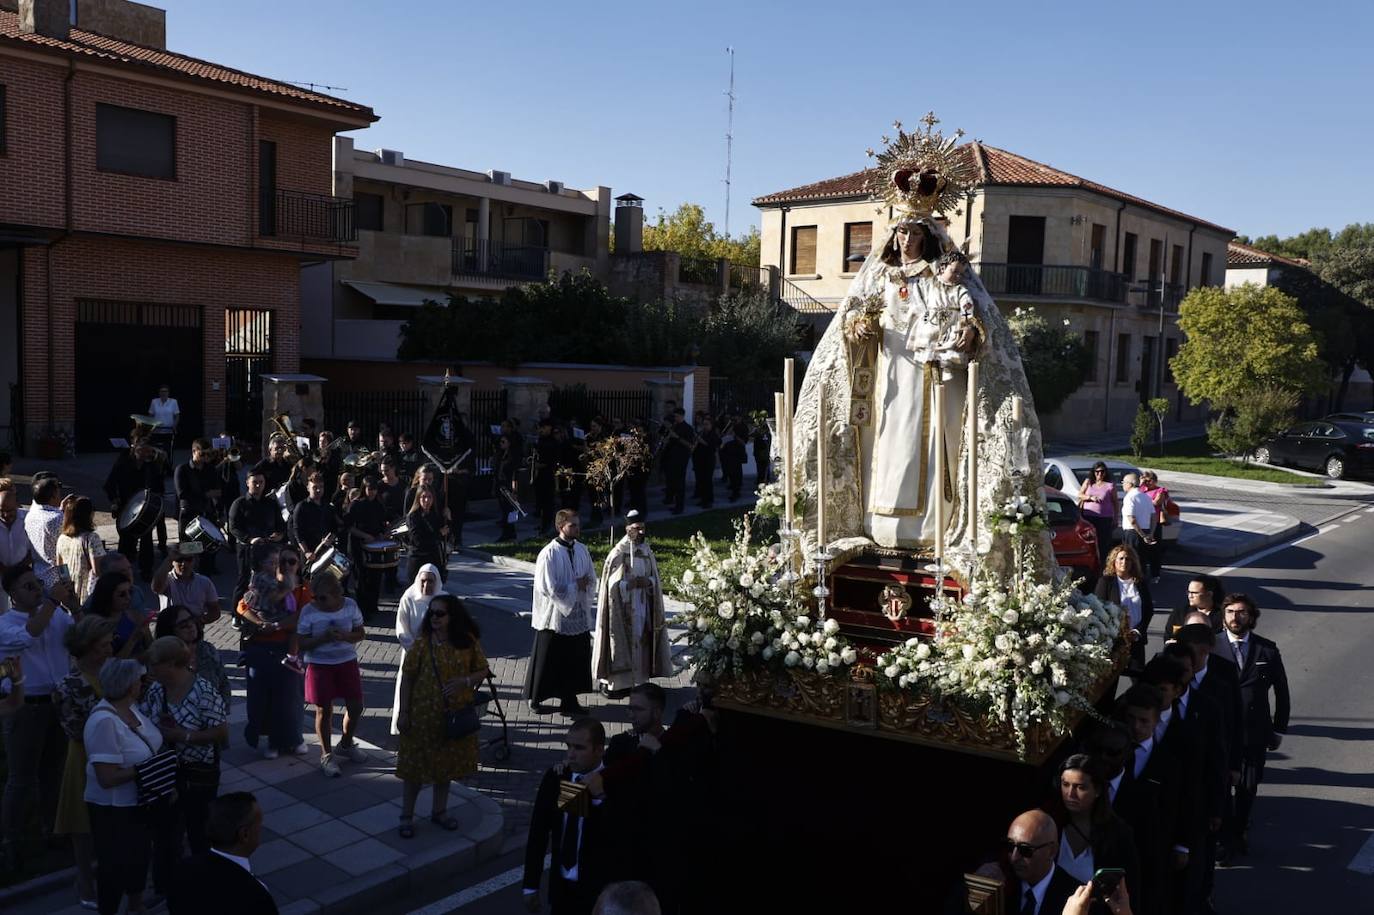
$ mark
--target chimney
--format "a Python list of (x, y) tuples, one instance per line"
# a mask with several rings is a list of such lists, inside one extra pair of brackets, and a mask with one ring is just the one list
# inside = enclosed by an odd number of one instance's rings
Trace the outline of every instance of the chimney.
[(69, 37), (70, 21), (70, 0), (19, 0), (18, 8), (19, 20), (19, 30), (21, 34), (36, 34), (52, 38), (65, 39)]
[(615, 254), (640, 253), (643, 249), (643, 198), (633, 194), (627, 193), (616, 198), (615, 221)]
[(166, 50), (166, 12), (161, 9), (128, 0), (74, 0), (75, 15), (71, 26), (79, 29), (100, 34), (131, 43)]

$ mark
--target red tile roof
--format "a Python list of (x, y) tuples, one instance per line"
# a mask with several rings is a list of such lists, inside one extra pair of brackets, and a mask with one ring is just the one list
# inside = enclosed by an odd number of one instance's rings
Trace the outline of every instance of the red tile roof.
[(134, 67), (174, 77), (187, 78), (259, 94), (268, 95), (349, 116), (374, 121), (378, 119), (370, 107), (173, 52), (141, 45), (76, 28), (71, 29), (66, 39), (20, 32), (17, 13), (0, 10), (0, 44), (59, 54), (63, 56), (98, 60), (116, 65)]
[[(978, 141), (973, 141), (958, 147), (957, 152), (971, 158), (979, 176), (977, 186), (1067, 187), (1084, 189), (1168, 216), (1196, 223), (1200, 226), (1231, 234), (1233, 230), (1163, 206)], [(753, 202), (754, 206), (767, 207), (791, 202), (814, 201), (866, 196), (865, 186), (870, 170), (866, 170), (797, 187), (756, 198)]]
[(1228, 244), (1227, 259), (1227, 266), (1241, 268), (1274, 265), (1274, 264), (1305, 269), (1310, 268), (1310, 262), (1304, 259), (1296, 259), (1274, 254), (1252, 246), (1233, 241)]

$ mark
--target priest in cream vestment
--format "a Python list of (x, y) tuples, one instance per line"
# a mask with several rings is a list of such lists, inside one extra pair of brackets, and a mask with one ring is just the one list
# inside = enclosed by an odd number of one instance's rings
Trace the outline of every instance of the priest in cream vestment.
[(627, 527), (625, 536), (615, 545), (605, 561), (598, 591), (596, 629), (593, 641), (592, 676), (608, 688), (612, 696), (617, 696), (652, 678), (673, 676), (668, 634), (666, 629), (661, 579), (654, 554), (646, 539), (646, 528), (640, 512), (633, 510), (626, 515)]

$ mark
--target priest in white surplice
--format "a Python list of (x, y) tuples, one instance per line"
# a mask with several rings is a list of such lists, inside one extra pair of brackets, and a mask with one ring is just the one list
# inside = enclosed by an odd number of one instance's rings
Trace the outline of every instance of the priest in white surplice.
[(596, 631), (593, 640), (592, 672), (595, 679), (607, 687), (612, 698), (623, 696), (633, 687), (656, 677), (672, 677), (669, 640), (666, 628), (661, 580), (655, 556), (647, 541), (644, 520), (639, 510), (631, 510), (626, 517), (626, 534), (614, 547), (605, 561), (598, 591)]
[(592, 691), (591, 670), (591, 628), (596, 573), (587, 548), (579, 542), (580, 520), (575, 510), (558, 511), (555, 520), (556, 537), (541, 550), (536, 562), (531, 622), (535, 635), (525, 686), (525, 697), (538, 715), (549, 713), (541, 704), (545, 699), (558, 698), (562, 715), (578, 717), (588, 714), (578, 699), (578, 694)]

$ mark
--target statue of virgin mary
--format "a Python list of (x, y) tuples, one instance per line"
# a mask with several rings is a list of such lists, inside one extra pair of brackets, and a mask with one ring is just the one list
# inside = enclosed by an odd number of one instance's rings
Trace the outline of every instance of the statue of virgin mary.
[[(894, 215), (887, 237), (867, 256), (808, 365), (795, 411), (793, 445), (799, 488), (815, 497), (817, 473), (826, 473), (827, 545), (842, 552), (870, 546), (925, 553), (934, 544), (938, 502), (943, 504), (945, 554), (953, 572), (968, 572), (977, 555), (986, 555), (994, 545), (986, 524), (979, 524), (976, 544), (968, 528), (969, 448), (978, 449), (978, 516), (982, 518), (1016, 492), (1038, 500), (1042, 442), (1018, 348), (993, 299), (933, 214), (955, 212), (973, 178), (965, 153), (954, 146), (962, 131), (947, 139), (934, 130), (934, 115), (926, 115), (924, 130), (899, 134), (880, 157), (870, 179), (870, 192)], [(816, 435), (826, 434), (830, 467), (816, 468)], [(969, 398), (978, 403), (977, 442), (967, 441)], [(979, 362), (978, 390), (967, 391), (967, 363)], [(936, 426), (933, 406), (936, 387), (944, 391), (943, 422)], [(817, 428), (819, 399), (826, 399), (827, 430)], [(937, 478), (935, 452), (943, 447), (945, 472)], [(1012, 420), (1016, 399), (1023, 405), (1021, 421)], [(814, 498), (805, 523), (814, 530)], [(1050, 556), (1047, 538), (1042, 558)]]

